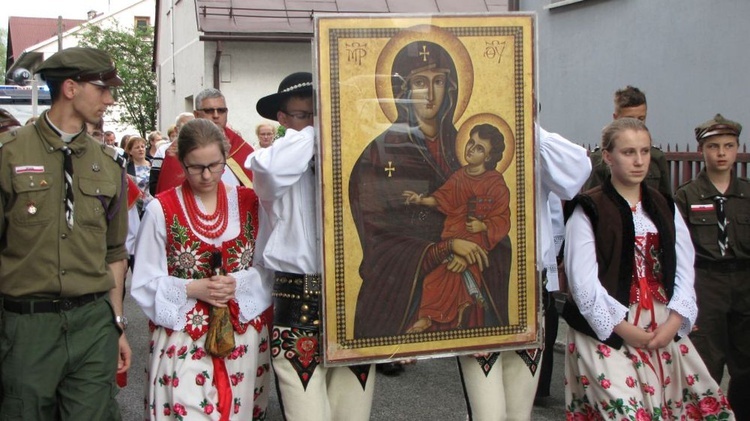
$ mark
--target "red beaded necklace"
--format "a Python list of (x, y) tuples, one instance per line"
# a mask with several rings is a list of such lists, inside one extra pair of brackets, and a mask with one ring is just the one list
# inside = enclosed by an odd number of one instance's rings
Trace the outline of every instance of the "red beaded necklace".
[(217, 238), (223, 234), (228, 224), (228, 202), (225, 185), (219, 181), (217, 195), (217, 204), (214, 213), (209, 215), (202, 212), (198, 206), (192, 189), (187, 180), (182, 183), (183, 198), (188, 212), (186, 212), (191, 224), (196, 231), (207, 238)]

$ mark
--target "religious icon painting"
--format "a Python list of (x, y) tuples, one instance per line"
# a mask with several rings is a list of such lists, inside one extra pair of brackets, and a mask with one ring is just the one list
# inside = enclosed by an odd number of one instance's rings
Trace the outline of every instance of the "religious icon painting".
[(535, 231), (535, 69), (534, 16), (526, 14), (497, 15), (316, 15), (315, 42), (319, 145), (319, 169), (324, 285), (324, 360), (327, 366), (538, 347), (541, 339)]

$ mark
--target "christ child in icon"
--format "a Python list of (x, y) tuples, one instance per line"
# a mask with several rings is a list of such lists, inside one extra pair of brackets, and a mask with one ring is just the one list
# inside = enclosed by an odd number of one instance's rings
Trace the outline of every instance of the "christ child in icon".
[(469, 241), (479, 246), (480, 250), (466, 253), (454, 250), (442, 264), (427, 274), (423, 280), (421, 298), (416, 318), (405, 333), (412, 333), (481, 327), (485, 325), (485, 312), (489, 311), (487, 304), (488, 293), (483, 280), (483, 271), (499, 269), (488, 267), (488, 254), (510, 231), (510, 193), (503, 176), (496, 168), (502, 158), (505, 147), (504, 137), (498, 128), (490, 124), (478, 124), (471, 129), (470, 138), (464, 150), (465, 165), (453, 173), (446, 182), (429, 196), (408, 190), (401, 193), (407, 205), (419, 205), (433, 207), (446, 216), (441, 236), (442, 240), (460, 239)]

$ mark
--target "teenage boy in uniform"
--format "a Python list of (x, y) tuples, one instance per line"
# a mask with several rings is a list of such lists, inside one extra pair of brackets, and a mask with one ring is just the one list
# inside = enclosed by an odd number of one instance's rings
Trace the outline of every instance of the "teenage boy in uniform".
[(259, 234), (257, 239), (255, 257), (273, 280), (274, 324), (272, 339), (272, 359), (282, 411), (286, 420), (324, 421), (339, 420), (369, 420), (374, 388), (374, 370), (372, 365), (344, 367), (323, 367), (321, 357), (321, 284), (316, 213), (316, 181), (313, 162), (315, 143), (313, 121), (312, 74), (305, 72), (290, 74), (280, 84), (277, 93), (261, 98), (255, 107), (262, 117), (277, 121), (286, 128), (285, 136), (274, 141), (271, 146), (257, 150), (247, 158), (245, 166), (253, 171), (255, 191), (261, 203)]
[(115, 103), (109, 87), (123, 85), (109, 55), (101, 50), (75, 47), (56, 53), (42, 63), (38, 70), (49, 87), (53, 105), (35, 123), (4, 134), (0, 139), (0, 294), (2, 298), (2, 334), (0, 338), (0, 371), (2, 375), (2, 394), (0, 398), (0, 418), (18, 420), (120, 420), (116, 399), (115, 374), (129, 369), (131, 352), (124, 334), (126, 323), (122, 308), (123, 287), (128, 255), (125, 245), (127, 231), (126, 176), (114, 149), (101, 144), (86, 133), (86, 123), (98, 124), (107, 107)]
[(696, 253), (695, 266), (695, 287), (699, 312), (691, 339), (715, 380), (721, 382), (726, 362), (730, 376), (728, 398), (738, 420), (750, 419), (750, 312), (750, 180), (738, 177), (733, 170), (739, 147), (740, 124), (718, 115), (694, 129), (699, 151), (703, 155), (705, 167), (694, 179), (680, 186), (675, 195), (675, 200), (689, 228)]

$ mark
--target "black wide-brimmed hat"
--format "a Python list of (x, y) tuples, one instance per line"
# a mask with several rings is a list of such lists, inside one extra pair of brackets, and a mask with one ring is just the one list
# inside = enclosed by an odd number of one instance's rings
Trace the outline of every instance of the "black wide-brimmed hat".
[(283, 79), (278, 88), (278, 92), (264, 97), (257, 102), (256, 109), (259, 114), (263, 117), (272, 120), (277, 121), (277, 114), (280, 109), (282, 102), (286, 99), (293, 96), (302, 96), (311, 95), (313, 90), (312, 81), (312, 74), (308, 72), (300, 72), (291, 74)]

